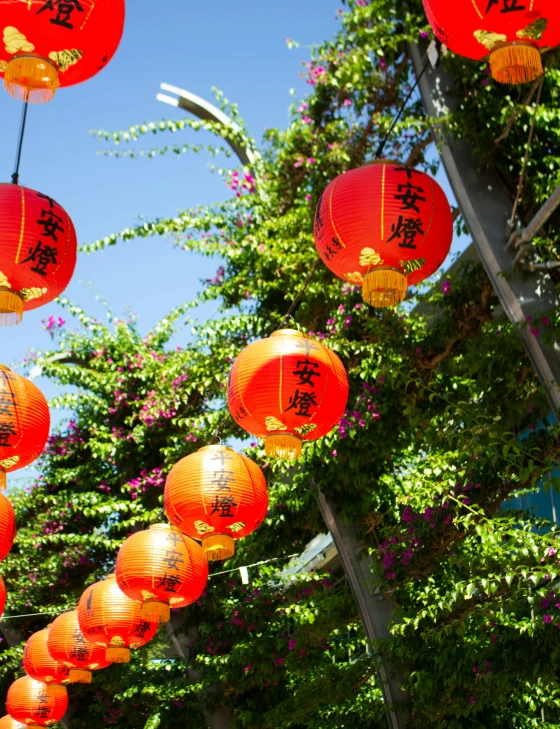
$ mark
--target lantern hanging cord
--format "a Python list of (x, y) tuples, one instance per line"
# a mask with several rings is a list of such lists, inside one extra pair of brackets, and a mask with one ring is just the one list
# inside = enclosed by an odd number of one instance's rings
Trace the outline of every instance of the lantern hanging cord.
[(14, 172), (12, 176), (12, 184), (19, 185), (19, 172), (21, 160), (24, 138), (26, 127), (27, 118), (29, 103), (27, 99), (23, 105), (22, 115), (20, 129), (16, 159)]
[(282, 322), (282, 329), (288, 326), (290, 320), (297, 311), (301, 303), (302, 299), (308, 288), (316, 272), (321, 261), (321, 259), (317, 258), (308, 274), (302, 287), (296, 296), (294, 300)]
[[(243, 567), (249, 569), (283, 561), (288, 561), (300, 557), (312, 558), (318, 554), (325, 551), (325, 547), (320, 547), (313, 550), (307, 551), (303, 553), (296, 553), (289, 555), (281, 556), (259, 561), (255, 563), (210, 574), (208, 579), (215, 577), (237, 572)], [(71, 610), (75, 608), (75, 604), (61, 608), (54, 608), (48, 611), (26, 614), (6, 615), (1, 618), (0, 623), (9, 620), (20, 619), (32, 617), (48, 616), (50, 617), (59, 615), (66, 611)]]
[(374, 159), (380, 159), (385, 147), (400, 118), (405, 110), (413, 94), (416, 90), (420, 81), (430, 65), (430, 61), (428, 58), (425, 62), (423, 67), (414, 84), (411, 88), (400, 109), (394, 118), (388, 131), (378, 147)]

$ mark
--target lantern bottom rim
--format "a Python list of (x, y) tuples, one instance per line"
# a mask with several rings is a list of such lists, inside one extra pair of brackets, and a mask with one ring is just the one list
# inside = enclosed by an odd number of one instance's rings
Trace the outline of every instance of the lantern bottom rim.
[(130, 649), (125, 647), (119, 646), (109, 646), (106, 650), (106, 660), (110, 661), (114, 663), (130, 663)]
[(0, 327), (13, 326), (21, 323), (23, 316), (23, 298), (15, 292), (3, 287), (0, 291)]
[(233, 538), (231, 536), (224, 534), (211, 534), (203, 538), (202, 546), (208, 560), (209, 561), (223, 561), (232, 557), (235, 552), (235, 547)]
[(265, 439), (265, 452), (267, 456), (278, 458), (284, 460), (298, 460), (302, 454), (302, 439), (298, 435), (287, 433), (280, 433), (267, 436)]
[(163, 601), (155, 600), (147, 600), (142, 605), (142, 617), (151, 622), (165, 623), (169, 621), (171, 616), (170, 613), (170, 604)]
[(58, 68), (50, 59), (34, 54), (22, 54), (14, 56), (8, 63), (4, 76), (4, 86), (8, 93), (13, 97), (19, 100), (35, 104), (46, 103), (53, 99), (58, 85)]
[(388, 268), (379, 268), (365, 274), (363, 278), (362, 291), (363, 300), (367, 303), (378, 308), (386, 308), (396, 306), (403, 301), (406, 295), (408, 284), (407, 277), (402, 273), (396, 269)]
[(531, 82), (543, 75), (543, 66), (539, 49), (531, 43), (522, 41), (509, 43), (494, 48), (490, 54), (490, 65), (493, 78), (501, 84), (518, 84)]
[(81, 669), (70, 669), (68, 683), (92, 684), (92, 672), (87, 670)]

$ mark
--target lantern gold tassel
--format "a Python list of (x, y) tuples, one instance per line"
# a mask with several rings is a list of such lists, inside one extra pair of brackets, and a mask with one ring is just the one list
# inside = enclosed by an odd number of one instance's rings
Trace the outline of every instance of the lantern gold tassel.
[(114, 663), (130, 663), (130, 651), (128, 648), (119, 646), (109, 646), (106, 650), (106, 659)]
[(5, 288), (0, 290), (0, 327), (12, 326), (21, 323), (23, 316), (23, 299), (16, 293)]
[(92, 684), (92, 675), (91, 671), (79, 669), (75, 669), (71, 668), (69, 672), (69, 679), (68, 683)]
[(379, 308), (384, 308), (396, 306), (403, 301), (406, 295), (408, 283), (407, 278), (404, 274), (395, 269), (389, 268), (379, 268), (370, 271), (363, 277), (362, 292), (363, 298), (365, 302)]
[(161, 601), (151, 600), (143, 603), (142, 608), (142, 617), (151, 622), (165, 623), (170, 621), (170, 608), (169, 604)]
[(302, 439), (296, 435), (290, 434), (275, 434), (265, 437), (265, 452), (267, 456), (279, 458), (283, 460), (296, 460), (300, 458), (302, 454)]
[(4, 76), (4, 85), (9, 94), (18, 100), (25, 101), (35, 104), (46, 103), (53, 99), (58, 85), (58, 69), (50, 60), (34, 55), (19, 55), (9, 61)]
[(202, 546), (208, 560), (209, 561), (222, 561), (228, 559), (233, 556), (235, 551), (234, 542), (231, 536), (217, 534), (219, 535), (211, 535), (207, 536), (203, 539)]
[(532, 82), (543, 74), (542, 62), (539, 50), (534, 45), (527, 43), (515, 43), (495, 48), (490, 55), (490, 65), (493, 78), (502, 84), (518, 84)]

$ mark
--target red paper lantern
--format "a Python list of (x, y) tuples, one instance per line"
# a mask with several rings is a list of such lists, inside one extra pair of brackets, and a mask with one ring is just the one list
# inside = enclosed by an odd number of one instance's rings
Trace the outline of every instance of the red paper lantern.
[(0, 250), (0, 326), (19, 324), (25, 311), (34, 309), (50, 302), (63, 292), (71, 280), (76, 262), (77, 240), (73, 223), (64, 209), (49, 196), (18, 185), (0, 183), (0, 235), (2, 242)]
[(49, 652), (47, 644), (49, 633), (49, 627), (31, 635), (27, 641), (24, 652), (23, 663), (24, 669), (29, 676), (35, 680), (50, 684), (65, 684), (71, 682), (68, 667), (54, 659)]
[(0, 577), (0, 618), (2, 617), (4, 610), (7, 597), (7, 593), (4, 581), (2, 577)]
[(202, 539), (202, 546), (209, 560), (224, 560), (234, 555), (234, 540), (242, 538), (256, 530), (265, 517), (268, 506), (268, 498), (266, 482), (262, 471), (253, 461), (225, 446), (214, 445), (205, 447), (179, 461), (172, 469), (167, 478), (164, 493), (164, 507), (169, 520), (185, 534), (194, 539)]
[(117, 583), (122, 591), (130, 598), (142, 602), (142, 617), (154, 622), (166, 622), (170, 620), (170, 607), (189, 605), (199, 599), (205, 589), (208, 578), (208, 562), (200, 545), (166, 524), (152, 525), (148, 531), (137, 532), (127, 539), (121, 547), (118, 554), (115, 567)]
[(326, 435), (341, 418), (345, 410), (349, 387), (345, 368), (336, 354), (321, 343), (296, 330), (282, 329), (272, 334), (270, 338), (259, 340), (246, 347), (236, 359), (230, 373), (227, 396), (231, 415), (244, 430), (265, 440), (266, 455), (291, 459), (301, 456), (302, 442), (316, 440)]
[[(0, 561), (4, 560), (10, 552), (16, 535), (15, 514), (12, 505), (4, 495), (0, 493)], [(0, 415), (0, 430), (2, 426), (2, 420)]]
[(0, 46), (0, 70), (4, 75), (4, 84), (9, 93), (16, 98), (36, 103), (48, 102), (53, 98), (58, 86), (69, 86), (88, 80), (104, 68), (116, 52), (122, 37), (125, 13), (125, 0), (3, 0), (0, 4), (0, 27), (3, 33), (3, 42)]
[(381, 161), (346, 172), (333, 180), (325, 190), (317, 207), (315, 222), (315, 244), (324, 263), (335, 275), (352, 284), (361, 284), (364, 301), (378, 307), (395, 306), (404, 299), (408, 286), (416, 284), (433, 274), (443, 263), (450, 250), (453, 235), (452, 214), (444, 192), (435, 180), (423, 172), (387, 161)]
[(68, 696), (66, 687), (62, 685), (48, 684), (34, 680), (28, 676), (16, 680), (11, 685), (7, 693), (6, 706), (8, 713), (13, 719), (22, 723), (30, 729), (50, 726), (61, 720), (65, 715), (68, 704)]
[[(23, 468), (35, 461), (42, 452), (47, 441), (50, 427), (50, 415), (47, 402), (41, 391), (29, 380), (0, 365), (0, 488), (6, 488), (6, 473)], [(6, 506), (2, 501), (0, 515)]]
[(146, 620), (142, 615), (142, 607), (140, 602), (132, 600), (121, 591), (113, 574), (106, 579), (91, 586), (81, 596), (78, 607), (78, 617), (80, 628), (87, 640), (95, 644), (106, 648), (106, 660), (117, 663), (126, 663), (130, 661), (130, 649), (138, 648), (149, 642), (158, 630), (158, 623)]
[(0, 718), (0, 729), (25, 729), (25, 725), (18, 722), (8, 715)]
[(543, 73), (541, 54), (560, 44), (560, 6), (557, 0), (457, 0), (452, 3), (447, 0), (423, 0), (428, 19), (437, 37), (453, 52), (468, 58), (479, 60), (489, 57), (493, 78), (502, 83), (515, 84), (533, 81)]
[(106, 650), (104, 646), (98, 646), (87, 640), (80, 629), (77, 610), (73, 610), (57, 617), (50, 626), (47, 643), (48, 651), (54, 660), (69, 668), (69, 678), (71, 683), (91, 683), (92, 677), (92, 671), (102, 669), (111, 665), (111, 661), (106, 660)]

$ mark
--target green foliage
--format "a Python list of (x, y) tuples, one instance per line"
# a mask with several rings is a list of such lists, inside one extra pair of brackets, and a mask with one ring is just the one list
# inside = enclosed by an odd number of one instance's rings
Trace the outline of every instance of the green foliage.
[[(62, 302), (75, 325), (57, 332), (53, 351), (37, 353), (32, 363), (64, 390), (54, 403), (72, 414), (50, 439), (37, 484), (12, 494), (18, 518), (18, 541), (4, 565), (11, 614), (51, 613), (74, 604), (86, 585), (110, 572), (117, 548), (130, 533), (161, 519), (163, 479), (176, 461), (219, 434), (262, 463), (270, 486), (270, 509), (262, 529), (239, 543), (235, 558), (213, 570), (205, 596), (173, 618), (174, 641), (166, 629), (126, 667), (113, 667), (95, 676), (93, 687), (72, 687), (71, 729), (84, 726), (204, 728), (206, 713), (222, 707), (234, 715), (236, 728), (380, 729), (387, 726), (373, 651), (366, 643), (356, 606), (342, 573), (301, 573), (290, 579), (278, 571), (315, 536), (326, 531), (316, 501), (318, 488), (360, 529), (373, 560), (372, 586), (387, 593), (395, 606), (392, 636), (373, 648), (403, 675), (411, 703), (412, 727), (444, 729), (556, 726), (560, 723), (559, 684), (558, 536), (548, 523), (502, 505), (511, 497), (556, 485), (550, 475), (558, 459), (558, 427), (546, 425), (547, 404), (513, 326), (498, 316), (495, 296), (479, 264), (467, 263), (448, 276), (446, 286), (413, 293), (406, 309), (380, 312), (364, 307), (358, 291), (319, 268), (298, 311), (297, 324), (337, 351), (347, 366), (351, 387), (347, 414), (324, 440), (307, 446), (298, 469), (266, 461), (264, 451), (226, 417), (225, 386), (231, 362), (247, 343), (276, 329), (316, 259), (312, 235), (314, 206), (329, 179), (370, 159), (408, 92), (413, 77), (407, 45), (427, 29), (420, 2), (350, 1), (342, 15), (342, 28), (335, 38), (314, 49), (306, 70), (312, 87), (307, 99), (293, 104), (287, 130), (268, 130), (252, 170), (217, 169), (234, 194), (214, 206), (182, 211), (171, 219), (150, 220), (85, 247), (86, 253), (145, 236), (167, 236), (184, 249), (217, 258), (217, 277), (201, 284), (200, 296), (176, 309), (145, 336), (132, 319), (104, 325), (67, 301)], [(557, 71), (548, 70), (540, 108), (532, 112), (526, 90), (497, 88), (479, 64), (448, 58), (463, 104), (447, 121), (450, 130), (470, 142), (482, 164), (493, 165), (514, 195), (532, 113), (538, 121), (520, 213), (527, 217), (557, 183)], [(432, 138), (419, 101), (413, 96), (384, 154), (435, 171)], [(24, 637), (48, 623), (44, 615), (2, 623), (0, 674), (4, 689), (18, 670)], [(223, 137), (220, 125), (182, 120), (141, 125), (101, 138), (121, 144), (151, 133), (202, 130)], [(207, 298), (219, 301), (222, 317), (184, 333), (190, 307)], [(218, 98), (235, 123), (227, 135), (256, 151), (234, 107)], [(558, 219), (552, 220), (534, 255), (556, 255)], [(250, 569), (251, 585), (243, 585), (236, 567), (276, 559)], [(554, 337), (559, 323), (553, 315), (536, 324)]]

